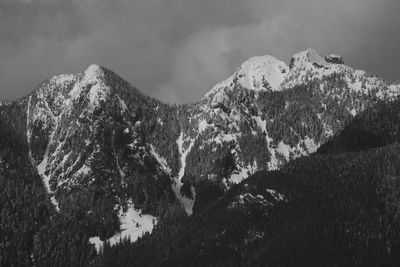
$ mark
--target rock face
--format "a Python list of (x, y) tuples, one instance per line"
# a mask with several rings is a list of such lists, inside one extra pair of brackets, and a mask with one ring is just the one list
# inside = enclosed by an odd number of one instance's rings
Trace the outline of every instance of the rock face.
[(344, 64), (343, 58), (341, 56), (333, 54), (326, 56), (325, 59), (328, 63), (339, 64)]

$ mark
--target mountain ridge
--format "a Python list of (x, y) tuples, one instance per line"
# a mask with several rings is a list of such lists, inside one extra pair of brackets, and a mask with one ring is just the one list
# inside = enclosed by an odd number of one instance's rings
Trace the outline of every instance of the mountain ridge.
[[(80, 241), (86, 252), (95, 246), (97, 250), (109, 242), (115, 246), (124, 237), (133, 242), (165, 221), (198, 214), (248, 177), (259, 171), (275, 171), (294, 159), (312, 154), (344, 129), (360, 113), (381, 102), (393, 102), (400, 92), (400, 86), (344, 65), (340, 56), (321, 57), (313, 48), (294, 55), (289, 65), (271, 56), (253, 57), (246, 61), (226, 80), (217, 84), (201, 100), (192, 104), (170, 105), (145, 95), (111, 70), (95, 64), (90, 65), (83, 73), (58, 75), (43, 82), (28, 96), (1, 106), (2, 121), (10, 121), (19, 137), (26, 141), (26, 152), (31, 164), (41, 178), (51, 206), (45, 209), (64, 226), (64, 213), (73, 218), (80, 218), (76, 223), (86, 225), (80, 231), (86, 232)], [(257, 196), (247, 195), (237, 199), (237, 203), (258, 203)], [(39, 236), (53, 233), (53, 228), (34, 233)], [(275, 200), (281, 199), (279, 192), (266, 192)], [(135, 218), (138, 224), (127, 223), (126, 218)], [(47, 262), (46, 257), (42, 255), (35, 260)], [(81, 227), (71, 223), (71, 228)], [(64, 252), (69, 249), (58, 247)]]
[[(234, 149), (221, 149), (222, 157), (236, 162), (222, 182), (224, 186), (239, 182), (258, 169), (276, 169), (291, 158), (309, 154), (316, 151), (321, 141), (309, 136), (300, 136), (301, 143), (275, 140), (280, 136), (270, 137), (268, 124), (273, 127), (274, 119), (265, 120), (266, 116), (270, 116), (268, 111), (259, 112), (269, 107), (260, 107), (259, 98), (266, 99), (276, 92), (288, 93), (304, 85), (308, 88), (317, 80), (321, 80), (332, 77), (342, 83), (329, 85), (328, 91), (341, 86), (344, 95), (350, 94), (350, 101), (372, 93), (372, 98), (390, 99), (398, 94), (399, 85), (390, 84), (384, 80), (368, 76), (364, 71), (354, 70), (342, 64), (328, 62), (312, 48), (293, 55), (289, 67), (285, 63), (271, 56), (253, 57), (243, 63), (231, 77), (224, 81), (215, 85), (199, 102), (189, 105), (179, 105), (175, 108), (145, 95), (109, 69), (92, 63), (82, 74), (58, 75), (44, 82), (29, 96), (27, 117), (33, 116), (33, 122), (27, 121), (27, 138), (30, 145), (32, 123), (40, 123), (50, 144), (58, 126), (58, 121), (76, 121), (70, 127), (80, 126), (80, 122), (92, 117), (96, 121), (96, 116), (106, 111), (113, 114), (117, 112), (122, 119), (127, 110), (131, 115), (137, 108), (141, 113), (143, 98), (150, 102), (150, 106), (145, 108), (154, 116), (158, 116), (157, 108), (164, 106), (178, 119), (174, 122), (181, 130), (170, 132), (175, 136), (177, 153), (168, 156), (158, 151), (159, 147), (151, 142), (152, 154), (157, 156), (157, 160), (164, 170), (171, 169), (171, 176), (178, 175), (174, 182), (179, 185), (175, 192), (180, 192), (183, 185), (189, 198), (195, 193), (192, 185), (199, 181), (190, 177), (201, 175), (213, 180), (214, 173), (200, 174), (192, 162), (188, 162), (188, 168), (195, 168), (190, 175), (186, 173), (187, 159), (194, 145), (197, 152), (209, 144), (210, 149), (215, 150), (215, 144), (231, 144)], [(266, 154), (256, 161), (245, 161), (242, 150), (245, 143), (239, 144), (243, 134), (247, 131), (247, 136), (253, 136), (267, 149)], [(40, 155), (33, 155), (33, 161), (37, 162), (40, 173), (50, 193), (50, 178), (45, 174), (48, 160), (46, 153), (52, 147), (41, 145)], [(322, 131), (326, 133), (322, 141), (332, 135), (332, 126), (326, 124), (320, 114), (316, 114), (323, 123)], [(365, 108), (359, 103), (347, 111), (353, 116)], [(30, 109), (32, 96), (36, 95), (39, 100), (32, 115)], [(138, 98), (133, 106), (127, 107), (125, 102), (132, 97)], [(260, 130), (266, 136), (263, 142), (257, 134)], [(310, 96), (316, 93), (314, 88), (306, 90)], [(162, 129), (164, 122), (159, 117), (157, 123)], [(319, 88), (324, 95), (324, 84), (319, 83)], [(183, 196), (177, 195), (177, 197), (188, 203)], [(287, 100), (283, 110), (289, 109)], [(132, 125), (127, 117), (126, 126)], [(117, 166), (118, 172), (122, 174), (121, 167)], [(71, 114), (81, 109), (80, 114)], [(199, 138), (203, 141), (195, 145)], [(299, 92), (292, 93), (301, 97)], [(180, 167), (175, 166), (177, 160)], [(268, 164), (264, 165), (269, 156)], [(321, 106), (326, 109), (326, 103)], [(130, 131), (128, 126), (124, 131)], [(189, 129), (183, 131), (181, 127)], [(127, 92), (127, 96), (121, 95)], [(211, 163), (205, 163), (208, 167)]]
[(145, 264), (152, 266), (209, 266), (261, 266), (270, 265), (277, 266), (397, 266), (400, 258), (398, 208), (399, 160), (398, 154), (399, 146), (399, 99), (390, 103), (380, 102), (360, 114), (339, 134), (326, 143), (319, 152), (290, 162), (278, 171), (260, 171), (235, 186), (192, 217), (172, 225), (166, 224), (160, 225), (151, 236), (147, 236), (134, 244), (122, 244), (117, 247), (106, 247), (103, 258), (103, 264), (113, 263), (118, 266), (123, 266), (126, 261), (136, 266)]

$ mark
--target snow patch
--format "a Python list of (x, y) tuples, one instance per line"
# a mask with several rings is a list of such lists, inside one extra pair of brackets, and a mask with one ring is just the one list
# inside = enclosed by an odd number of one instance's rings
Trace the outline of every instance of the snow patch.
[(284, 157), (286, 161), (289, 161), (290, 157), (290, 153), (291, 149), (289, 145), (287, 145), (282, 141), (280, 141), (276, 150), (276, 152), (277, 152)]
[[(133, 203), (130, 200), (128, 203), (128, 209), (124, 212), (121, 207), (118, 215), (120, 223), (120, 231), (113, 236), (106, 240), (111, 246), (115, 246), (117, 244), (122, 240), (128, 239), (132, 242), (136, 242), (138, 238), (142, 236), (146, 233), (151, 233), (154, 227), (157, 223), (157, 218), (151, 215), (146, 214), (142, 214), (141, 210), (135, 208)], [(89, 238), (89, 243), (93, 244), (98, 252), (100, 252), (103, 246), (104, 242), (100, 240), (99, 236)]]
[(76, 171), (75, 175), (85, 175), (85, 176), (91, 173), (92, 171), (90, 167), (85, 164), (77, 171)]
[(55, 83), (59, 85), (60, 85), (72, 82), (75, 80), (76, 76), (72, 74), (60, 74), (62, 75), (58, 75), (51, 78), (50, 81)]
[(306, 148), (305, 155), (310, 154), (316, 152), (319, 146), (319, 145), (315, 143), (313, 139), (311, 139), (308, 137), (306, 137), (303, 142), (305, 144)]
[(306, 50), (298, 53), (293, 56), (292, 59), (293, 64), (297, 66), (302, 65), (305, 63), (317, 64), (320, 66), (324, 66), (328, 65), (328, 64), (325, 59), (321, 56), (319, 55), (317, 51), (311, 48), (310, 48)]
[(268, 168), (269, 171), (273, 170), (277, 170), (280, 164), (279, 163), (278, 159), (276, 157), (275, 150), (270, 148), (269, 149), (271, 156), (270, 160), (267, 164)]
[(206, 94), (204, 97), (204, 98), (208, 98), (211, 96), (215, 97), (213, 102), (218, 103), (223, 103), (225, 99), (226, 100), (229, 100), (229, 98), (226, 94), (225, 90), (223, 89), (230, 88), (234, 85), (233, 84), (234, 74), (227, 79), (214, 85), (212, 89), (208, 92)]
[(206, 120), (201, 120), (198, 127), (198, 132), (201, 133), (208, 127), (208, 124)]
[(355, 70), (354, 73), (355, 76), (362, 77), (366, 75), (366, 72), (363, 70)]
[[(195, 194), (193, 194), (193, 199), (188, 198), (182, 195), (180, 190), (183, 185), (182, 181), (181, 180), (183, 177), (185, 173), (186, 162), (186, 158), (187, 156), (194, 144), (194, 140), (189, 139), (190, 141), (189, 147), (186, 149), (183, 148), (184, 139), (183, 138), (183, 132), (181, 132), (179, 137), (177, 141), (177, 143), (180, 155), (181, 155), (180, 160), (180, 169), (178, 175), (179, 176), (174, 179), (175, 180), (172, 186), (172, 188), (175, 194), (178, 199), (183, 205), (188, 216), (192, 215), (195, 196)], [(192, 187), (192, 193), (195, 193), (193, 189)]]
[(227, 143), (233, 141), (237, 141), (237, 136), (240, 136), (241, 134), (242, 133), (234, 134), (227, 134), (220, 132), (215, 138), (207, 140), (207, 144), (215, 143), (218, 144), (223, 145), (223, 143)]
[[(74, 85), (73, 89), (69, 92), (69, 96), (74, 100), (79, 98), (85, 94), (89, 101), (89, 110), (92, 111), (99, 107), (100, 103), (107, 100), (108, 96), (110, 95), (111, 89), (105, 85), (104, 80), (104, 73), (100, 66), (95, 64), (91, 64), (85, 71), (81, 80)], [(122, 108), (124, 107), (121, 102)], [(89, 92), (85, 91), (89, 89)]]
[(272, 189), (266, 189), (267, 193), (269, 193), (275, 200), (279, 202), (280, 201), (286, 201), (286, 197), (282, 194)]
[(122, 113), (126, 112), (127, 108), (127, 106), (125, 102), (125, 101), (118, 97), (119, 103)]
[(289, 70), (288, 66), (283, 62), (271, 56), (266, 55), (266, 56), (253, 57), (244, 62), (236, 73), (238, 80), (243, 87), (253, 90), (262, 90), (269, 89), (265, 87), (267, 83), (271, 90), (276, 91), (280, 89), (280, 86), (284, 80)]
[[(54, 136), (58, 125), (58, 121), (56, 118), (56, 123), (52, 132), (49, 138), (49, 140), (42, 160), (37, 167), (38, 174), (41, 176), (46, 189), (49, 194), (52, 195), (53, 193), (50, 188), (50, 175), (45, 174), (48, 165), (49, 155), (50, 146), (51, 146), (54, 140)], [(58, 204), (54, 196), (51, 196), (51, 201), (55, 207), (58, 212), (60, 211)]]
[(239, 165), (239, 169), (233, 172), (230, 177), (229, 181), (235, 184), (237, 184), (256, 172), (258, 167), (257, 166), (257, 162), (254, 162), (252, 165), (248, 164), (248, 165), (243, 167)]
[(281, 90), (281, 85), (284, 81), (286, 76), (289, 72), (289, 67), (284, 62), (279, 60), (274, 57), (267, 55), (263, 56), (253, 57), (244, 62), (236, 71), (234, 74), (225, 80), (215, 85), (203, 98), (210, 100), (211, 107), (215, 108), (220, 106), (218, 104), (228, 105), (230, 102), (228, 92), (233, 90), (237, 84), (249, 90), (260, 91), (270, 90), (275, 91)]
[[(312, 139), (307, 136), (296, 145), (297, 146), (292, 147), (286, 144), (281, 140), (276, 148), (271, 148), (270, 142), (272, 139), (268, 141), (268, 148), (271, 154), (270, 160), (267, 164), (268, 166), (268, 170), (275, 170), (279, 169), (282, 165), (292, 159), (295, 159), (301, 156), (305, 156), (310, 154), (316, 152), (320, 144), (317, 143)], [(279, 154), (283, 159), (277, 157)]]
[(97, 252), (98, 253), (102, 252), (103, 246), (103, 241), (98, 237), (100, 236), (96, 236), (94, 237), (90, 237), (89, 239), (89, 243), (95, 246), (95, 248)]
[(110, 92), (110, 89), (104, 85), (102, 84), (97, 84), (93, 85), (89, 92), (88, 96), (90, 103), (91, 106), (94, 107), (98, 107), (102, 101), (105, 102)]
[(162, 170), (166, 173), (170, 175), (171, 173), (171, 169), (170, 169), (166, 160), (166, 159), (159, 155), (156, 151), (153, 145), (150, 145), (150, 151), (151, 153), (161, 166)]
[(254, 118), (258, 126), (261, 130), (261, 131), (266, 133), (267, 132), (266, 129), (266, 121), (261, 119), (261, 117), (259, 116), (255, 116)]
[[(245, 193), (236, 197), (234, 201), (228, 206), (228, 209), (234, 209), (243, 207), (247, 208), (249, 205), (253, 205), (255, 204), (259, 205), (265, 208), (274, 206), (272, 205), (274, 204), (269, 202), (261, 195), (257, 195), (255, 196), (251, 193)], [(267, 215), (269, 210), (265, 210), (265, 215)]]
[(29, 96), (27, 109), (26, 120), (26, 125), (27, 137), (28, 151), (28, 155), (32, 165), (34, 165), (34, 161), (32, 156), (31, 145), (31, 134), (32, 136), (30, 125), (30, 114), (31, 104), (32, 96)]

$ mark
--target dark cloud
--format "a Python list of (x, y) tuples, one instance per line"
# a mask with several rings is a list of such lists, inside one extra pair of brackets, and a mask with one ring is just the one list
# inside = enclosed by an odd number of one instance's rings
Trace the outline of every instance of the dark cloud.
[(0, 3), (0, 8), (1, 20), (0, 29), (1, 45), (7, 44), (16, 46), (18, 48), (22, 48), (19, 46), (30, 46), (28, 41), (32, 38), (39, 38), (65, 40), (69, 40), (73, 39), (80, 34), (85, 31), (85, 23), (83, 11), (71, 0), (66, 0), (57, 2), (41, 0), (7, 0)]
[(374, 1), (370, 0), (304, 0), (300, 1), (284, 0), (168, 0), (0, 0), (0, 63), (1, 99), (13, 99), (26, 94), (42, 80), (58, 73), (73, 73), (80, 72), (91, 63), (101, 64), (114, 70), (147, 94), (169, 102), (191, 102), (199, 100), (215, 83), (226, 78), (247, 58), (255, 55), (270, 54), (287, 62), (293, 53), (312, 47), (323, 53), (341, 53), (349, 65), (371, 71), (389, 79), (398, 79), (399, 39), (396, 32), (400, 24), (400, 19), (396, 13), (400, 6), (397, 0)]

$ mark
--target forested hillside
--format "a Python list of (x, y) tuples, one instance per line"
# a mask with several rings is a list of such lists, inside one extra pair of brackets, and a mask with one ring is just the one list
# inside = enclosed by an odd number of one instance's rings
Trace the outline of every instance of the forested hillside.
[(197, 104), (171, 105), (146, 96), (111, 70), (94, 64), (81, 73), (59, 75), (42, 82), (29, 96), (10, 102), (0, 102), (0, 177), (1, 187), (0, 266), (175, 266), (291, 265), (297, 262), (319, 266), (325, 259), (329, 265), (391, 265), (397, 261), (397, 155), (399, 131), (397, 98), (400, 93), (400, 85), (348, 67), (341, 61), (326, 60), (310, 48), (293, 56), (289, 65), (270, 56), (254, 57), (244, 62), (231, 77), (217, 84)]
[[(393, 113), (400, 102), (396, 101), (392, 103), (381, 103), (361, 114), (341, 133), (320, 150), (325, 152), (292, 161), (279, 171), (257, 173), (238, 185), (233, 187), (220, 198), (198, 213), (185, 220), (174, 223), (160, 224), (153, 233), (134, 244), (126, 244), (118, 247), (106, 248), (102, 259), (104, 267), (113, 262), (119, 266), (139, 266), (145, 264), (149, 266), (318, 266), (397, 266), (400, 259), (400, 226), (398, 216), (400, 162), (397, 129), (400, 121), (392, 119), (399, 115)], [(348, 129), (354, 134), (366, 131), (379, 133), (378, 137), (387, 136), (386, 141), (380, 144), (372, 138), (359, 139), (351, 149), (344, 136), (353, 136)], [(382, 128), (382, 121), (387, 121), (387, 126)]]

